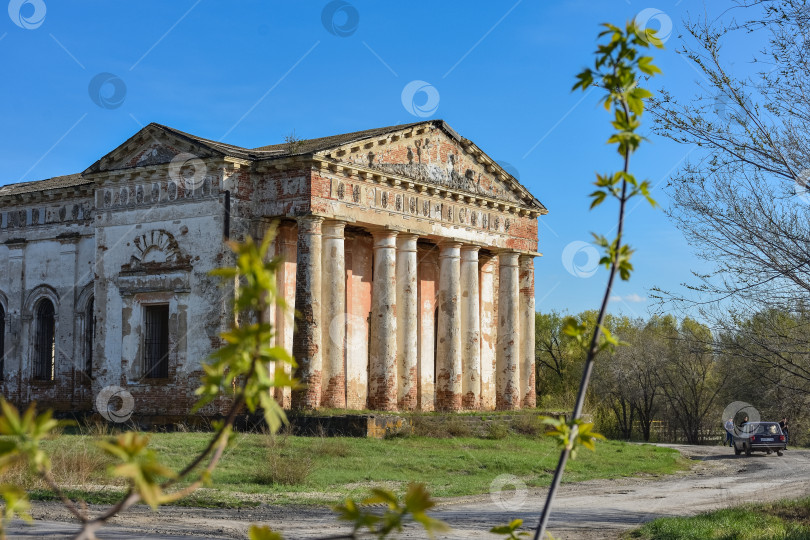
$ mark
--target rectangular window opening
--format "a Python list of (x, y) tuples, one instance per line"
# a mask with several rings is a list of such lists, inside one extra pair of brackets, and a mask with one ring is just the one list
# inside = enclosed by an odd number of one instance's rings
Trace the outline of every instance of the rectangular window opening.
[(163, 379), (168, 378), (169, 332), (169, 305), (151, 305), (145, 306), (144, 315), (145, 324), (144, 345), (144, 377), (148, 379)]

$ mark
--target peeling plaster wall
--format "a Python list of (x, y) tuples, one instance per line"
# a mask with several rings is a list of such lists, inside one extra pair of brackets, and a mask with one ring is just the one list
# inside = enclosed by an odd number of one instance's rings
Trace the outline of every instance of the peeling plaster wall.
[[(93, 241), (91, 198), (88, 193), (70, 191), (45, 200), (37, 195), (29, 195), (12, 203), (0, 203), (0, 298), (6, 314), (5, 357), (3, 379), (0, 383), (0, 393), (18, 404), (26, 404), (35, 400), (47, 403), (57, 411), (86, 409), (89, 381), (84, 373), (83, 349), (75, 333), (76, 303), (83, 288), (92, 281)], [(34, 314), (42, 298), (51, 299), (55, 309), (55, 353), (53, 381), (32, 381), (34, 372), (32, 347)]]
[(506, 214), (492, 208), (483, 208), (453, 197), (427, 193), (402, 185), (393, 187), (385, 183), (372, 183), (346, 177), (330, 171), (316, 170), (313, 174), (312, 212), (364, 223), (408, 231), (421, 237), (448, 238), (495, 247), (525, 251), (535, 251), (537, 247), (537, 220), (530, 217)]
[[(220, 240), (223, 228), (223, 209), (217, 196), (187, 201), (180, 204), (134, 210), (122, 210), (100, 214), (96, 229), (96, 247), (98, 266), (96, 285), (96, 314), (103, 331), (99, 336), (94, 358), (96, 376), (93, 386), (96, 393), (106, 386), (119, 385), (134, 395), (136, 414), (151, 415), (184, 415), (196, 400), (194, 392), (199, 383), (202, 362), (218, 346), (223, 318), (222, 306), (227, 304), (230, 291), (220, 286), (218, 280), (208, 275), (209, 271), (223, 264), (223, 246)], [(169, 308), (169, 375), (167, 379), (145, 379), (143, 362), (144, 310), (146, 305), (167, 304)], [(142, 261), (135, 260), (144, 248)], [(176, 250), (166, 246), (176, 245)]]
[(347, 297), (347, 345), (346, 350), (347, 408), (358, 410), (367, 409), (369, 349), (369, 322), (371, 311), (371, 287), (373, 248), (373, 241), (371, 235), (361, 232), (356, 232), (347, 237), (346, 247), (347, 257), (346, 263), (347, 283), (346, 289)]
[(476, 159), (438, 128), (433, 127), (423, 134), (399, 139), (381, 147), (353, 152), (350, 159), (357, 164), (449, 188), (456, 189), (512, 202), (519, 202), (509, 188), (492, 174), (488, 173)]

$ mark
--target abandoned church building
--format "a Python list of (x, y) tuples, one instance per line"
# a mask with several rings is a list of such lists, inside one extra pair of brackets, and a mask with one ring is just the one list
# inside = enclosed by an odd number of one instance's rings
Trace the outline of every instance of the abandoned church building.
[[(229, 299), (234, 294), (208, 272), (234, 261), (224, 239), (260, 238), (276, 230), (272, 253), (283, 260), (277, 276), (279, 292), (298, 313), (278, 308), (269, 313), (276, 327), (275, 341), (294, 353), (304, 390), (276, 392), (284, 408), (333, 408), (387, 410), (515, 409), (534, 406), (534, 257), (539, 256), (537, 218), (548, 211), (512, 176), (469, 140), (460, 136), (441, 119), (248, 149), (203, 139), (155, 123), (147, 126), (81, 173), (0, 187), (0, 388), (4, 397), (23, 407), (33, 401), (60, 411), (93, 411), (97, 394), (107, 387), (120, 386), (132, 394), (136, 415), (187, 415), (191, 409), (205, 358), (221, 345), (219, 334), (232, 323)], [(224, 405), (215, 403), (202, 412), (218, 413)]]

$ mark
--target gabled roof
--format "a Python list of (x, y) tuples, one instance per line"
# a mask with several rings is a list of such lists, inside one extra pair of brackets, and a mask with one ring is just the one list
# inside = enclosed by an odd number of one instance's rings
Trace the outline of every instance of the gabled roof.
[[(304, 154), (319, 152), (325, 150), (335, 148), (356, 141), (368, 139), (416, 126), (427, 122), (415, 122), (417, 123), (404, 124), (359, 131), (312, 139), (303, 139), (293, 144), (285, 143), (263, 146), (252, 150), (259, 152), (269, 152), (280, 153), (281, 155)], [(293, 147), (296, 152), (289, 152)]]
[(311, 139), (307, 139), (264, 146), (249, 149), (203, 138), (157, 123), (151, 123), (142, 129), (81, 173), (51, 178), (45, 180), (8, 185), (0, 188), (0, 197), (88, 184), (92, 182), (86, 175), (98, 172), (104, 160), (146, 132), (157, 129), (178, 138), (182, 139), (222, 157), (230, 157), (254, 161), (276, 159), (298, 155), (310, 155), (329, 151), (356, 141), (367, 140), (424, 125), (430, 125), (440, 129), (464, 147), (479, 156), (483, 155), (487, 164), (509, 177), (513, 187), (531, 199), (533, 205), (545, 212), (545, 208), (520, 182), (484, 153), (471, 141), (459, 135), (444, 120), (436, 119), (371, 129)]

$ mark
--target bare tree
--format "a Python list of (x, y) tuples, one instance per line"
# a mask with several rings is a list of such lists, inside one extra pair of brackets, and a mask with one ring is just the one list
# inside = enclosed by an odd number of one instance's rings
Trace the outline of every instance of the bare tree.
[[(673, 140), (698, 147), (697, 156), (673, 176), (668, 187), (675, 203), (668, 212), (696, 250), (714, 269), (687, 286), (697, 295), (661, 291), (662, 299), (706, 303), (729, 298), (769, 305), (783, 305), (810, 296), (810, 152), (810, 12), (805, 0), (736, 0), (737, 8), (728, 11), (718, 20), (687, 21), (687, 45), (681, 51), (703, 75), (696, 97), (676, 97), (666, 92), (652, 102), (651, 112), (657, 117), (657, 131)], [(752, 51), (752, 61), (740, 68), (731, 68), (724, 46), (742, 38), (752, 41), (761, 39), (767, 44), (761, 51)]]

